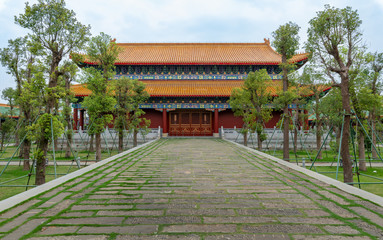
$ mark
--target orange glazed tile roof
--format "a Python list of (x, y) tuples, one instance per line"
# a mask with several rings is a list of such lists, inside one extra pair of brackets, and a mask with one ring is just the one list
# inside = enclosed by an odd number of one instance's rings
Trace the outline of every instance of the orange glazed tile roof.
[[(201, 64), (210, 65), (277, 65), (281, 63), (281, 56), (271, 48), (269, 40), (265, 39), (265, 43), (116, 43), (122, 50), (115, 65), (203, 65)], [(308, 53), (298, 54), (292, 58), (293, 63), (308, 59)], [(92, 64), (96, 64), (95, 62), (85, 61), (85, 63)]]
[[(243, 85), (243, 81), (235, 80), (205, 80), (201, 81), (197, 80), (141, 80), (146, 86), (145, 90), (148, 92), (151, 97), (217, 97), (229, 97), (234, 87), (240, 87)], [(267, 89), (272, 96), (277, 96), (277, 93), (282, 90), (282, 80), (274, 80), (269, 82)], [(88, 96), (92, 92), (83, 84), (71, 85), (72, 90), (76, 96)], [(306, 88), (302, 88), (301, 93), (302, 96), (311, 96), (313, 93)], [(323, 85), (321, 90), (325, 91), (331, 88), (330, 87)]]

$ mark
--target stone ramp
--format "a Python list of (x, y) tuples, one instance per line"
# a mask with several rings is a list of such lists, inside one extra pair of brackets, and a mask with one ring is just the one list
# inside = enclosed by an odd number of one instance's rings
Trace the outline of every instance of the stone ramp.
[(80, 176), (28, 201), (0, 214), (0, 239), (7, 239), (144, 239), (202, 239), (206, 240), (221, 239), (383, 239), (383, 208), (359, 197), (352, 195), (330, 185), (270, 160), (263, 156), (232, 143), (215, 139), (163, 139), (145, 146)]

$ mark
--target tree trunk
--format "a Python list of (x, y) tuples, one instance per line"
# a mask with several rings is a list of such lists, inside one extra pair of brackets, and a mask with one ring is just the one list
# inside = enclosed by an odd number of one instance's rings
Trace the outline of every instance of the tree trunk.
[(90, 137), (90, 143), (89, 150), (90, 152), (94, 152), (94, 134), (91, 134)]
[(349, 83), (348, 79), (342, 79), (341, 88), (342, 104), (345, 111), (344, 123), (342, 139), (341, 144), (341, 155), (343, 163), (343, 171), (344, 181), (345, 183), (349, 183), (353, 182), (353, 178), (352, 165), (350, 157), (349, 148), (350, 129), (351, 111), (349, 91)]
[(338, 151), (340, 144), (341, 132), (341, 128), (340, 126), (336, 128), (335, 127), (336, 139), (336, 147), (337, 147), (336, 151)]
[(367, 167), (365, 157), (365, 144), (364, 133), (360, 126), (358, 133), (358, 149), (359, 165), (359, 169), (362, 171), (366, 171), (367, 169)]
[(262, 151), (262, 141), (261, 137), (262, 131), (261, 133), (257, 133), (258, 143), (258, 150), (261, 151)]
[[(71, 149), (72, 143), (72, 130), (68, 126), (67, 139), (65, 154), (65, 158), (70, 158), (72, 155)], [(69, 126), (71, 125), (67, 125)]]
[(1, 149), (0, 150), (3, 151), (3, 147), (5, 138), (5, 134), (2, 134), (1, 139)]
[(124, 143), (123, 139), (124, 141), (123, 137), (124, 137), (123, 131), (121, 128), (118, 132), (119, 134), (119, 138), (118, 151), (119, 153), (123, 151), (123, 141)]
[(30, 162), (29, 157), (30, 159), (30, 154), (31, 142), (26, 138), (23, 143), (23, 151), (22, 158), (24, 159), (23, 162), (23, 170), (30, 170)]
[[(298, 107), (295, 114), (294, 132), (294, 152), (296, 155), (297, 151), (298, 136), (299, 122), (299, 112)], [(297, 105), (299, 104), (297, 103), (296, 103)]]
[[(46, 182), (45, 175), (46, 166), (47, 158), (46, 160), (48, 145), (48, 139), (47, 139), (43, 137), (39, 142), (37, 147), (36, 166), (36, 172), (35, 185), (41, 185), (45, 183)], [(39, 134), (43, 134), (40, 136), (44, 136), (44, 132), (43, 132)]]
[[(48, 97), (45, 108), (45, 113), (50, 115), (50, 117), (54, 117), (53, 116), (54, 109), (56, 105), (57, 97), (55, 93), (58, 81), (58, 67), (60, 62), (63, 56), (59, 54), (52, 54), (51, 66), (48, 85), (48, 89), (53, 91), (53, 93), (48, 95)], [(45, 171), (47, 151), (49, 142), (45, 132), (45, 125), (44, 128), (39, 134), (40, 134), (39, 138), (39, 142), (37, 146), (37, 150), (36, 165), (36, 185), (40, 185), (45, 183)], [(54, 139), (51, 140), (54, 141)]]
[[(287, 102), (283, 109), (284, 116), (283, 135), (283, 159), (289, 162), (289, 118), (288, 106)], [(282, 68), (283, 76), (283, 92), (287, 92), (288, 90), (288, 75), (287, 77), (288, 71), (285, 65), (284, 64)], [(285, 55), (282, 55), (282, 63), (285, 64), (287, 63), (287, 59)]]
[(289, 119), (290, 119), (288, 115), (288, 106), (285, 106), (284, 110), (284, 116), (283, 133), (283, 160), (288, 161), (289, 161)]
[[(68, 96), (67, 95), (65, 102), (67, 111), (65, 112), (66, 116), (65, 115), (66, 120), (67, 130), (67, 135), (66, 133), (67, 138), (65, 150), (65, 156), (66, 158), (70, 158), (72, 154), (71, 155), (71, 151), (73, 132), (73, 128), (71, 118), (71, 111), (69, 111), (70, 107), (70, 101)], [(70, 80), (67, 79), (66, 82), (66, 89), (69, 90), (70, 90)]]
[(55, 151), (59, 151), (60, 150), (58, 142), (58, 139), (54, 139), (53, 143), (54, 141), (54, 149)]
[(138, 144), (137, 139), (138, 131), (135, 129), (134, 128), (133, 135), (133, 147), (136, 147)]
[(377, 159), (378, 157), (377, 151), (375, 150), (374, 145), (376, 147), (377, 140), (376, 133), (376, 122), (375, 107), (371, 113), (371, 120), (372, 134), (372, 143), (371, 143), (373, 146), (371, 146), (371, 151), (372, 157), (373, 159)]
[(20, 128), (18, 128), (16, 133), (15, 136), (15, 145), (13, 146), (17, 146), (15, 147), (19, 146), (20, 142), (20, 139), (18, 133)]
[(317, 92), (315, 95), (315, 100), (316, 102), (315, 107), (316, 125), (316, 140), (317, 150), (319, 153), (317, 158), (320, 159), (322, 159), (322, 151), (319, 152), (320, 148), (322, 143), (321, 142), (322, 132), (321, 134), (322, 128), (322, 122), (320, 118), (319, 107), (319, 95)]
[[(317, 119), (316, 134), (316, 139), (317, 151), (319, 151), (322, 143), (321, 142), (321, 124), (319, 120), (319, 123)], [(317, 158), (320, 159), (322, 159), (322, 151), (320, 151)]]
[(100, 161), (101, 159), (101, 133), (97, 133), (95, 134), (96, 144), (96, 162)]
[(248, 143), (247, 130), (243, 132), (244, 144), (243, 142), (244, 146), (246, 146), (248, 145)]

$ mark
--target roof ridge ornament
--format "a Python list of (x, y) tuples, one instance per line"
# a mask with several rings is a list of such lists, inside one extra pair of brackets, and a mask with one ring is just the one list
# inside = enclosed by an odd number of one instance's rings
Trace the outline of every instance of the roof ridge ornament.
[(269, 38), (265, 39), (267, 38), (264, 38), (265, 43), (270, 46), (270, 39)]

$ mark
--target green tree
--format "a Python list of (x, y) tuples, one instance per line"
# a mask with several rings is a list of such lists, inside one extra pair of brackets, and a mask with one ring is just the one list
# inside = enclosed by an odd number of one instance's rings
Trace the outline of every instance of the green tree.
[(280, 26), (277, 30), (272, 33), (274, 40), (272, 43), (273, 47), (275, 47), (276, 51), (281, 54), (282, 62), (280, 66), (282, 70), (283, 78), (283, 93), (280, 97), (284, 98), (285, 102), (283, 109), (285, 119), (283, 129), (283, 159), (289, 161), (289, 119), (288, 107), (290, 96), (288, 95), (284, 96), (288, 91), (289, 84), (288, 75), (289, 70), (291, 70), (293, 65), (289, 63), (289, 59), (293, 57), (299, 46), (299, 38), (298, 34), (300, 27), (296, 24), (292, 22), (287, 23), (287, 24)]
[(62, 75), (64, 86), (65, 84), (65, 96), (63, 100), (63, 104), (61, 112), (65, 128), (66, 128), (65, 134), (67, 138), (66, 145), (65, 153), (65, 157), (68, 158), (72, 155), (71, 147), (73, 138), (73, 129), (71, 115), (71, 103), (76, 101), (74, 95), (71, 91), (70, 86), (71, 86), (71, 82), (75, 79), (78, 69), (77, 65), (73, 62), (69, 62), (69, 61), (64, 63), (60, 70), (64, 74)]
[(149, 97), (149, 95), (145, 90), (145, 84), (139, 81), (134, 81), (133, 87), (133, 93), (131, 97), (131, 110), (128, 115), (128, 128), (129, 130), (133, 130), (133, 145), (134, 147), (138, 145), (137, 140), (138, 131), (140, 130), (147, 131), (149, 126), (150, 126), (151, 121), (147, 119), (142, 117), (145, 113), (142, 109), (139, 108), (139, 104), (146, 101)]
[(97, 37), (92, 37), (87, 48), (87, 53), (86, 57), (91, 61), (96, 63), (98, 66), (86, 68), (84, 81), (92, 92), (90, 96), (84, 98), (84, 104), (90, 117), (90, 122), (92, 122), (92, 131), (95, 135), (96, 145), (96, 161), (101, 161), (101, 134), (104, 130), (105, 125), (109, 123), (114, 119), (112, 113), (116, 101), (108, 87), (110, 78), (111, 80), (115, 74), (114, 70), (116, 65), (114, 65), (121, 50), (111, 38), (110, 36), (104, 33), (100, 33)]
[(1, 142), (0, 151), (3, 151), (3, 147), (4, 145), (5, 139), (9, 137), (9, 135), (13, 132), (15, 127), (16, 127), (16, 120), (13, 119), (13, 118), (6, 116), (4, 122), (1, 122), (1, 127), (0, 131), (1, 137)]
[(12, 131), (13, 132), (16, 126), (16, 120), (12, 119), (15, 115), (14, 110), (16, 98), (16, 90), (10, 87), (9, 88), (5, 88), (2, 92), (2, 98), (7, 101), (10, 109), (9, 110), (9, 116), (5, 116), (5, 120), (1, 125), (1, 152), (3, 149), (3, 145), (5, 140), (9, 135)]
[(61, 128), (57, 120), (57, 110), (59, 99), (65, 97), (65, 92), (59, 83), (60, 77), (63, 73), (59, 71), (59, 66), (64, 57), (73, 51), (79, 51), (88, 40), (90, 26), (85, 26), (78, 22), (73, 11), (67, 9), (63, 0), (39, 0), (37, 4), (30, 5), (26, 2), (25, 12), (15, 17), (16, 24), (31, 31), (29, 35), (31, 39), (42, 47), (45, 53), (42, 60), (46, 67), (47, 73), (48, 83), (44, 90), (45, 94), (43, 99), (44, 113), (33, 127), (34, 133), (39, 135), (34, 137), (37, 141), (36, 168), (36, 177), (35, 184), (38, 185), (45, 183), (45, 171), (46, 157), (49, 141), (55, 139), (51, 139), (46, 133), (51, 126), (47, 123), (51, 120), (58, 129), (53, 132), (59, 132)]
[(114, 128), (118, 131), (119, 141), (118, 147), (120, 152), (124, 151), (123, 150), (123, 145), (124, 131), (130, 127), (130, 120), (132, 113), (135, 109), (136, 104), (142, 103), (149, 98), (148, 92), (144, 91), (145, 87), (143, 83), (135, 79), (129, 79), (124, 77), (114, 81), (114, 85), (113, 85), (115, 97), (117, 102), (114, 111), (116, 117), (114, 123)]
[(28, 127), (32, 122), (36, 116), (37, 109), (41, 101), (35, 101), (42, 95), (41, 90), (44, 86), (38, 83), (42, 83), (34, 78), (34, 73), (37, 66), (36, 66), (39, 61), (38, 56), (43, 55), (40, 45), (32, 41), (27, 37), (22, 37), (7, 41), (9, 46), (0, 50), (0, 60), (3, 66), (7, 67), (7, 73), (11, 74), (14, 78), (16, 83), (15, 98), (15, 103), (19, 108), (20, 116), (19, 120), (25, 124), (19, 124), (18, 134), (15, 136), (25, 140), (22, 144), (21, 153), (20, 157), (24, 160), (23, 164), (24, 170), (30, 170), (30, 165), (29, 161), (30, 155), (30, 148), (31, 144), (28, 138), (24, 138)]
[(322, 117), (323, 125), (324, 127), (325, 125), (329, 126), (329, 128), (332, 126), (335, 132), (336, 137), (335, 135), (336, 142), (334, 150), (338, 152), (340, 141), (341, 133), (342, 119), (343, 121), (342, 110), (342, 103), (341, 98), (340, 89), (336, 88), (332, 88), (326, 96), (321, 99), (319, 107), (319, 112), (323, 114), (323, 119)]
[[(363, 125), (367, 125), (366, 118), (366, 111), (371, 111), (374, 105), (379, 105), (379, 103), (375, 101), (380, 98), (374, 98), (369, 87), (369, 82), (367, 65), (370, 58), (370, 56), (365, 53), (365, 49), (361, 49), (354, 60), (354, 62), (350, 69), (349, 73), (350, 77), (350, 97), (355, 114), (359, 120)], [(358, 126), (357, 129), (358, 154), (359, 162), (359, 169), (362, 171), (366, 171), (367, 169), (365, 158), (365, 133), (362, 127)]]
[[(371, 60), (368, 65), (369, 71), (369, 78), (370, 80), (368, 85), (371, 90), (371, 94), (373, 94), (376, 98), (374, 99), (380, 98), (380, 94), (382, 89), (382, 85), (380, 81), (382, 76), (381, 71), (382, 73), (383, 65), (383, 53), (380, 53), (376, 52), (372, 54), (370, 54)], [(369, 118), (370, 124), (372, 128), (372, 145), (373, 143), (376, 147), (376, 123), (378, 122), (379, 118), (379, 114), (377, 114), (381, 108), (381, 105), (375, 105), (375, 103), (370, 111)], [(372, 157), (374, 158), (378, 158), (377, 151), (373, 148), (371, 149), (372, 153)]]
[(3, 89), (2, 94), (2, 98), (7, 101), (10, 108), (9, 113), (10, 117), (13, 117), (14, 115), (14, 110), (13, 112), (16, 103), (16, 99), (17, 95), (16, 90), (10, 87), (8, 88)]
[(342, 9), (332, 7), (325, 5), (325, 10), (317, 12), (317, 16), (309, 21), (308, 38), (306, 45), (307, 50), (313, 54), (313, 56), (325, 71), (331, 80), (334, 87), (339, 87), (341, 91), (343, 109), (344, 111), (344, 127), (341, 145), (341, 154), (343, 162), (343, 168), (344, 182), (348, 183), (353, 181), (352, 165), (350, 157), (349, 146), (351, 113), (350, 92), (350, 77), (349, 72), (355, 58), (359, 51), (357, 50), (361, 47), (362, 35), (360, 26), (362, 22), (359, 18), (358, 12), (353, 10), (350, 6)]
[[(318, 152), (320, 148), (322, 143), (322, 133), (323, 135), (322, 126), (324, 121), (321, 106), (320, 108), (321, 103), (320, 99), (323, 95), (323, 85), (325, 81), (323, 74), (315, 70), (315, 66), (311, 65), (306, 65), (304, 68), (302, 73), (300, 77), (302, 83), (306, 85), (313, 95), (311, 106), (313, 111), (315, 115), (315, 125), (316, 145)], [(320, 152), (317, 159), (322, 159), (322, 152)]]
[(262, 143), (266, 138), (263, 125), (271, 119), (271, 110), (273, 110), (265, 105), (270, 102), (270, 96), (267, 89), (269, 83), (271, 79), (266, 70), (262, 69), (254, 72), (250, 72), (244, 82), (243, 87), (234, 89), (230, 97), (230, 104), (236, 116), (242, 116), (244, 121), (243, 134), (244, 132), (244, 145), (247, 145), (247, 131), (257, 132), (258, 149), (262, 151)]
[(95, 134), (96, 140), (96, 161), (101, 161), (101, 133), (104, 132), (106, 124), (112, 122), (113, 118), (112, 112), (113, 112), (116, 102), (111, 92), (108, 88), (108, 82), (105, 82), (103, 74), (98, 69), (92, 68), (87, 68), (84, 73), (84, 80), (87, 84), (87, 88), (93, 92), (89, 96), (85, 97), (83, 103), (84, 106), (87, 110), (92, 126), (90, 130), (90, 134)]

